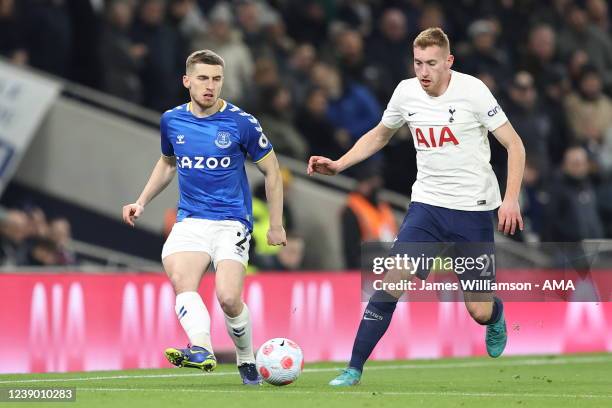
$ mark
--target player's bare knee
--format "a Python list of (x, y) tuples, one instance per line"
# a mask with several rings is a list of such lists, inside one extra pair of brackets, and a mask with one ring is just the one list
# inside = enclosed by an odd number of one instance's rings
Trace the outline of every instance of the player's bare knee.
[(243, 304), (241, 297), (238, 295), (221, 293), (217, 293), (217, 297), (220, 305), (224, 313), (229, 316), (232, 317), (239, 315), (242, 310)]
[(197, 287), (195, 287), (189, 282), (181, 280), (176, 280), (178, 281), (171, 281), (174, 290), (176, 295), (180, 294), (181, 293), (188, 292), (197, 291)]
[(197, 283), (194, 282), (193, 279), (178, 271), (167, 270), (167, 275), (171, 283), (176, 294), (177, 294), (189, 291), (197, 291)]

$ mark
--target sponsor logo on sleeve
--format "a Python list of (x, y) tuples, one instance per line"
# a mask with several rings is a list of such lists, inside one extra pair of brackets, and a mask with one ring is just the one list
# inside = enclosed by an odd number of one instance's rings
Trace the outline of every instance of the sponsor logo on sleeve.
[(495, 116), (501, 109), (502, 108), (498, 105), (497, 104), (494, 108), (490, 109), (487, 113), (488, 116), (491, 117)]

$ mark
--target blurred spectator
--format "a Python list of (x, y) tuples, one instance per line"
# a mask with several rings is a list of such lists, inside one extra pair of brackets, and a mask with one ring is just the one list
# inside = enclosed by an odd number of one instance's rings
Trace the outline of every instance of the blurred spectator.
[(542, 96), (542, 104), (543, 108), (550, 120), (551, 127), (549, 143), (548, 145), (549, 157), (553, 165), (557, 166), (561, 163), (563, 155), (568, 145), (574, 138), (568, 123), (564, 105), (565, 98), (570, 90), (571, 85), (567, 76), (564, 68), (559, 67), (550, 71), (543, 85), (544, 93)]
[(550, 196), (548, 192), (545, 188), (546, 183), (542, 178), (540, 171), (538, 170), (538, 166), (534, 166), (528, 159), (525, 164), (521, 194), (519, 199), (524, 223), (524, 230), (520, 232), (521, 239), (526, 242), (540, 242), (544, 227), (545, 209), (550, 200)]
[(573, 51), (580, 49), (585, 51), (588, 56), (589, 62), (594, 65), (602, 76), (605, 87), (612, 86), (612, 41), (608, 35), (595, 25), (589, 22), (586, 11), (577, 5), (570, 5), (566, 12), (566, 24), (559, 36), (559, 51), (561, 56), (565, 58), (571, 55)]
[(317, 56), (315, 48), (310, 44), (305, 43), (299, 45), (293, 50), (288, 63), (288, 66), (284, 74), (283, 81), (289, 88), (296, 106), (302, 106), (306, 98), (306, 94), (311, 86), (311, 82), (310, 77), (312, 68), (316, 60)]
[(341, 215), (342, 237), (345, 267), (349, 269), (359, 269), (361, 261), (361, 243), (371, 241), (382, 241), (389, 242), (393, 240), (397, 232), (397, 224), (389, 204), (379, 199), (378, 194), (383, 186), (383, 180), (377, 168), (370, 163), (365, 163), (358, 166), (355, 170), (355, 176), (358, 182), (354, 191), (348, 195), (347, 203)]
[(229, 4), (221, 2), (209, 14), (210, 26), (208, 32), (195, 38), (192, 43), (192, 50), (205, 49), (213, 50), (223, 57), (225, 62), (224, 73), (224, 82), (221, 97), (236, 105), (243, 104), (249, 84), (252, 78), (254, 69), (253, 59), (249, 50), (240, 38), (240, 34), (232, 28), (233, 17)]
[(578, 83), (584, 69), (589, 63), (588, 55), (582, 50), (580, 49), (573, 52), (570, 56), (566, 66), (567, 66), (568, 75), (572, 86), (575, 87)]
[(537, 4), (538, 9), (533, 15), (533, 21), (546, 24), (551, 26), (558, 32), (564, 27), (565, 19), (565, 13), (568, 6), (574, 0), (551, 0), (553, 1), (537, 2), (542, 4)]
[(64, 0), (30, 0), (25, 10), (27, 10), (26, 35), (26, 41), (29, 57), (29, 64), (36, 68), (49, 72), (55, 75), (65, 77), (69, 77), (73, 50), (72, 45), (73, 32), (70, 17)]
[(102, 32), (100, 48), (100, 58), (102, 66), (102, 89), (106, 92), (135, 103), (142, 103), (143, 99), (142, 88), (139, 72), (144, 62), (144, 58), (148, 51), (147, 47), (143, 44), (137, 44), (133, 42), (129, 34), (133, 16), (133, 10), (129, 0), (113, 0), (109, 4), (105, 24)]
[(25, 23), (18, 13), (18, 11), (15, 5), (15, 0), (0, 0), (0, 54), (16, 64), (21, 65), (28, 63), (28, 55), (23, 32)]
[(341, 129), (337, 130), (327, 118), (327, 107), (328, 103), (326, 94), (323, 89), (314, 87), (310, 90), (303, 107), (296, 117), (296, 126), (300, 133), (306, 137), (309, 142), (312, 154), (320, 155), (334, 159), (338, 158), (352, 146), (351, 136), (345, 130)]
[(50, 230), (46, 215), (41, 208), (37, 207), (33, 207), (28, 209), (26, 213), (29, 219), (29, 223), (30, 235), (33, 237), (37, 237), (46, 238), (49, 236)]
[(586, 239), (592, 239), (603, 238), (604, 232), (601, 219), (598, 210), (595, 192), (588, 178), (589, 164), (586, 150), (579, 146), (569, 147), (564, 156), (562, 171), (551, 185), (550, 198), (545, 212), (547, 220), (546, 224), (545, 241), (576, 242)]
[(605, 137), (605, 142), (603, 148), (607, 151), (604, 155), (608, 160), (606, 168), (606, 175), (601, 181), (597, 187), (597, 196), (599, 213), (602, 220), (602, 227), (604, 231), (605, 238), (612, 238), (612, 171), (611, 167), (612, 163), (612, 130), (607, 133)]
[[(599, 147), (597, 157), (600, 168), (601, 174), (608, 182), (612, 179), (612, 127), (610, 127), (604, 132), (602, 143)], [(610, 199), (611, 211), (612, 216), (612, 190), (611, 192)]]
[(296, 45), (295, 41), (287, 35), (287, 28), (284, 22), (276, 12), (267, 12), (267, 18), (264, 22), (265, 48), (265, 53), (275, 59), (281, 71), (286, 73), (290, 58)]
[(474, 75), (480, 72), (486, 72), (492, 74), (497, 83), (503, 83), (510, 75), (510, 68), (508, 56), (500, 47), (496, 45), (497, 35), (494, 24), (488, 20), (477, 20), (468, 27), (468, 33), (471, 40), (471, 48), (469, 52), (458, 61), (462, 71), (469, 74)]
[[(499, 37), (498, 42), (504, 46), (508, 51), (511, 60), (517, 62), (523, 57), (525, 40), (528, 36), (528, 30), (535, 25), (541, 24), (552, 25), (548, 20), (540, 18), (536, 13), (536, 6), (539, 2), (508, 0), (476, 2), (471, 16), (488, 16), (488, 18), (494, 18), (500, 23)], [(551, 10), (550, 3), (545, 1), (546, 7), (541, 7), (546, 10)], [(529, 22), (533, 18), (532, 24)]]
[(261, 55), (269, 55), (268, 40), (265, 29), (265, 25), (271, 25), (278, 19), (275, 12), (269, 8), (266, 2), (251, 0), (239, 0), (235, 2), (236, 18), (236, 26), (240, 31), (244, 42), (250, 51), (254, 58)]
[(66, 218), (56, 218), (49, 223), (49, 238), (55, 245), (56, 251), (55, 260), (55, 264), (60, 265), (75, 265), (77, 262), (76, 256), (70, 247), (72, 239), (71, 225)]
[(291, 94), (287, 88), (283, 86), (278, 85), (262, 89), (260, 105), (264, 108), (257, 116), (266, 135), (271, 141), (277, 153), (286, 155), (301, 160), (305, 160), (309, 152), (308, 144), (293, 125), (292, 120)]
[(262, 96), (263, 90), (281, 86), (281, 77), (276, 63), (274, 59), (263, 56), (255, 59), (253, 77), (251, 82), (245, 84), (245, 89), (241, 92), (245, 95), (242, 99), (242, 108), (259, 113), (265, 108), (260, 104), (264, 97)]
[(579, 81), (577, 91), (572, 93), (566, 97), (565, 103), (566, 113), (571, 127), (574, 134), (578, 140), (587, 144), (592, 144), (597, 145), (601, 144), (603, 136), (607, 129), (612, 126), (612, 99), (602, 92), (602, 80), (597, 70), (593, 67), (588, 66), (584, 68)]
[(254, 73), (253, 78), (253, 82), (256, 87), (262, 88), (275, 86), (280, 85), (280, 73), (277, 65), (274, 59), (266, 57), (259, 57), (255, 62)]
[(56, 243), (49, 238), (41, 237), (36, 237), (30, 242), (27, 263), (28, 266), (53, 266), (58, 265), (58, 255)]
[(389, 77), (385, 75), (385, 70), (374, 63), (365, 56), (363, 40), (359, 32), (352, 30), (344, 30), (336, 37), (336, 54), (338, 59), (339, 67), (343, 80), (359, 83), (365, 85), (377, 95), (379, 100), (383, 100), (387, 95), (387, 90), (393, 86)]
[(346, 79), (358, 82), (365, 83), (366, 79), (365, 73), (366, 65), (363, 43), (363, 39), (357, 31), (351, 30), (344, 30), (338, 34), (336, 41), (336, 54), (338, 58), (339, 68), (342, 75)]
[(556, 62), (556, 35), (554, 31), (549, 25), (543, 24), (539, 24), (532, 28), (529, 32), (526, 52), (519, 64), (519, 70), (524, 70), (529, 72), (533, 77), (538, 90), (542, 91), (541, 86), (545, 78), (550, 70)]
[(444, 29), (449, 36), (453, 37), (452, 31), (447, 26), (445, 17), (444, 13), (442, 9), (438, 4), (434, 3), (430, 3), (425, 5), (422, 10), (421, 14), (419, 18), (418, 26), (418, 31), (422, 31), (428, 28), (435, 27), (439, 27)]
[(261, 4), (253, 0), (240, 0), (235, 2), (236, 22), (236, 26), (242, 35), (242, 39), (253, 55), (254, 56), (263, 54), (264, 36), (261, 21)]
[(179, 104), (183, 101), (185, 92), (182, 88), (181, 79), (185, 69), (186, 50), (183, 49), (183, 42), (177, 30), (172, 28), (165, 23), (165, 5), (164, 0), (144, 0), (140, 7), (139, 17), (134, 24), (133, 37), (136, 43), (145, 45), (148, 51), (144, 58), (144, 63), (141, 70), (141, 80), (143, 84), (144, 104), (150, 108), (162, 112)]
[(550, 166), (550, 161), (548, 149), (549, 144), (552, 137), (551, 132), (552, 127), (550, 119), (542, 108), (538, 105), (538, 93), (535, 87), (533, 76), (525, 71), (520, 71), (514, 77), (512, 82), (509, 87), (509, 100), (504, 105), (504, 109), (510, 121), (517, 132), (522, 138), (526, 151), (526, 155), (534, 166), (536, 166), (540, 174), (546, 175)]
[(19, 210), (11, 209), (4, 213), (0, 222), (0, 266), (16, 266), (25, 265), (27, 262), (28, 251), (26, 241), (30, 234), (29, 223), (29, 219), (25, 212)]
[(264, 50), (265, 39), (261, 22), (261, 4), (253, 0), (239, 0), (236, 5), (236, 24), (242, 35), (242, 39), (251, 52), (253, 56), (261, 55)]
[(382, 15), (379, 22), (379, 32), (372, 37), (366, 46), (368, 59), (375, 63), (380, 67), (385, 67), (387, 71), (383, 76), (384, 79), (388, 76), (389, 80), (386, 84), (386, 95), (385, 100), (389, 99), (395, 88), (400, 81), (408, 78), (409, 68), (412, 64), (412, 43), (409, 37), (405, 15), (398, 9), (388, 9)]
[(98, 88), (101, 86), (101, 81), (102, 69), (100, 63), (100, 59), (99, 48), (102, 44), (101, 39), (101, 32), (103, 17), (103, 3), (98, 0), (65, 0), (68, 14), (72, 25), (72, 39), (71, 68), (69, 75), (69, 79), (91, 87)]
[(314, 84), (321, 88), (326, 90), (328, 98), (328, 118), (336, 128), (345, 129), (350, 135), (354, 142), (377, 124), (380, 119), (382, 113), (381, 108), (377, 100), (369, 90), (363, 86), (345, 81), (343, 81), (338, 71), (333, 67), (323, 63), (319, 63), (313, 68), (312, 75)]
[(289, 33), (298, 43), (309, 43), (318, 48), (325, 42), (328, 34), (328, 29), (326, 12), (321, 4), (316, 0), (305, 0), (307, 1), (293, 2), (289, 12), (286, 17)]
[(589, 19), (598, 27), (601, 31), (609, 36), (611, 33), (610, 16), (609, 12), (608, 3), (604, 0), (586, 0), (586, 7)]
[(183, 38), (190, 39), (196, 36), (203, 35), (207, 29), (207, 23), (195, 0), (170, 0), (168, 8), (168, 17), (170, 24), (178, 30)]
[(366, 36), (370, 34), (372, 29), (372, 9), (366, 0), (339, 0), (337, 6), (335, 19), (342, 22), (352, 29), (358, 31), (362, 36)]

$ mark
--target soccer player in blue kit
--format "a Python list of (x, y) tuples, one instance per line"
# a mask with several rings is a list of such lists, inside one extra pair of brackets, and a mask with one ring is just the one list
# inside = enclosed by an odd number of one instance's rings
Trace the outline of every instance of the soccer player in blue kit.
[[(417, 178), (412, 188), (411, 203), (394, 245), (394, 250), (404, 243), (437, 243), (452, 242), (462, 249), (477, 247), (493, 248), (493, 211), (498, 208), (498, 230), (512, 234), (523, 227), (518, 200), (525, 159), (525, 151), (521, 140), (486, 85), (477, 78), (451, 70), (454, 58), (451, 54), (447, 35), (439, 28), (429, 28), (420, 33), (414, 41), (414, 66), (416, 77), (401, 81), (395, 90), (379, 124), (360, 138), (344, 156), (335, 161), (319, 156), (311, 157), (308, 166), (308, 174), (334, 175), (370, 157), (386, 145), (398, 128), (406, 124), (410, 127), (417, 154)], [(377, 290), (370, 298), (357, 332), (349, 365), (341, 374), (329, 383), (333, 386), (350, 386), (359, 384), (365, 362), (388, 328), (399, 297), (404, 293), (399, 290)], [(499, 358), (506, 346), (507, 334), (502, 301), (491, 291), (471, 291), (463, 290), (465, 307), (476, 322), (487, 327), (485, 341), (488, 355)], [(497, 181), (490, 164), (490, 149), (487, 135), (489, 130), (508, 151), (508, 180), (504, 199), (502, 202)], [(385, 282), (393, 283), (406, 278), (406, 272), (390, 268), (385, 277)], [(475, 275), (461, 274), (460, 279), (474, 279)], [(410, 273), (424, 279), (420, 271), (413, 269)]]
[(267, 238), (269, 245), (286, 245), (286, 234), (282, 224), (283, 192), (279, 165), (271, 144), (264, 134), (258, 121), (251, 115), (219, 97), (223, 83), (224, 60), (211, 50), (200, 50), (190, 55), (187, 60), (183, 84), (189, 91), (191, 101), (167, 111), (161, 116), (161, 156), (137, 201), (123, 207), (123, 220), (131, 226), (142, 214), (146, 205), (164, 189), (178, 172), (179, 194), (177, 221), (165, 243), (161, 255), (164, 268), (176, 293), (175, 312), (192, 345), (185, 349), (170, 348), (165, 351), (166, 358), (175, 366), (197, 368), (209, 372), (215, 369), (217, 363), (213, 351), (210, 334), (210, 317), (206, 307), (197, 291), (203, 275), (212, 261), (216, 270), (215, 281), (216, 296), (224, 313), (228, 333), (235, 345), (238, 369), (244, 385), (261, 385), (261, 378), (256, 370), (252, 341), (252, 332), (248, 306), (241, 300), (252, 225), (252, 210), (251, 195), (244, 165), (247, 154), (265, 176), (265, 185), (270, 214), (270, 222)]

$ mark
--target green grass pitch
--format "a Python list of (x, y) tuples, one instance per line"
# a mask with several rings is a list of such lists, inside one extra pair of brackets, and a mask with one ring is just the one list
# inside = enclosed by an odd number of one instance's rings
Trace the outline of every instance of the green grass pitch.
[[(139, 408), (180, 406), (213, 408), (244, 407), (288, 408), (293, 407), (372, 407), (485, 407), (612, 407), (612, 354), (580, 354), (582, 355), (505, 357), (499, 359), (481, 358), (371, 362), (367, 364), (361, 385), (348, 388), (331, 388), (326, 383), (337, 374), (342, 365), (338, 363), (309, 364), (296, 383), (282, 387), (266, 385), (259, 387), (246, 387), (241, 384), (236, 368), (231, 365), (220, 365), (214, 373), (207, 374), (187, 368), (52, 374), (0, 375), (0, 388), (60, 387), (77, 387), (77, 401), (69, 403), (51, 403), (51, 407), (120, 407)], [(39, 407), (49, 403), (4, 403), (0, 406)]]

